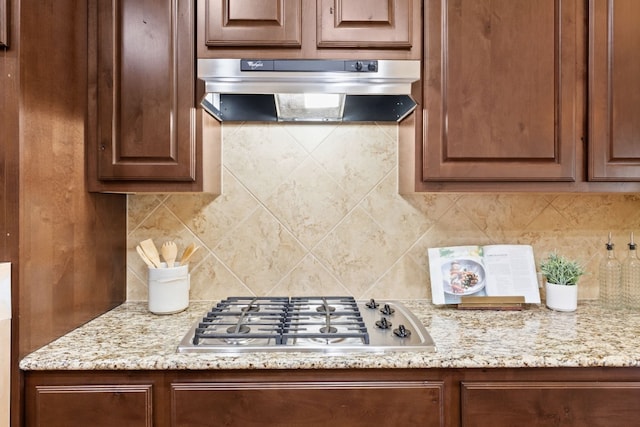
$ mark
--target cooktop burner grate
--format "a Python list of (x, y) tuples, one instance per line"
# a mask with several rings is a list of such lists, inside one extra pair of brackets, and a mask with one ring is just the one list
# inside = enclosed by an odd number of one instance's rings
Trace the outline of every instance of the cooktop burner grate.
[(287, 344), (289, 340), (311, 339), (335, 341), (347, 339), (359, 339), (365, 344), (369, 344), (369, 336), (355, 299), (351, 297), (299, 297), (290, 299), (285, 297), (231, 297), (222, 301), (204, 316), (195, 330), (192, 344), (197, 345), (202, 341), (214, 339), (230, 342), (234, 340), (272, 340), (278, 345)]
[(179, 352), (220, 352), (235, 353), (255, 351), (312, 351), (333, 352), (356, 351), (382, 352), (393, 350), (435, 350), (433, 341), (420, 321), (401, 303), (392, 300), (380, 305), (374, 301), (358, 301), (348, 296), (319, 296), (315, 297), (229, 297), (216, 304), (191, 328), (178, 347)]

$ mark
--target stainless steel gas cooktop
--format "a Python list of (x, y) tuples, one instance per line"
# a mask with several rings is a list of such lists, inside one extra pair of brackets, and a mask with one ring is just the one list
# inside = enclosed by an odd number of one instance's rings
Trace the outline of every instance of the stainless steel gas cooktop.
[(240, 353), (270, 351), (287, 351), (337, 353), (354, 352), (422, 351), (435, 351), (434, 342), (423, 324), (399, 301), (378, 302), (374, 300), (359, 301), (347, 296), (322, 296), (318, 297), (228, 297), (211, 309), (187, 333), (178, 347), (178, 352)]

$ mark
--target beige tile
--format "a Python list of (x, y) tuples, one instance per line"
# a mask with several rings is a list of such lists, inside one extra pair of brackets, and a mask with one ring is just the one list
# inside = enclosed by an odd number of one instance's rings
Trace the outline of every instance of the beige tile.
[(333, 123), (320, 124), (306, 123), (296, 123), (292, 124), (288, 124), (283, 127), (306, 151), (310, 153), (318, 147), (330, 133), (334, 131), (338, 125)]
[(215, 255), (248, 287), (257, 294), (264, 294), (272, 289), (305, 255), (305, 250), (285, 228), (268, 212), (261, 208), (256, 211), (239, 226), (234, 234), (223, 239), (215, 249)]
[(422, 245), (426, 244), (430, 247), (457, 246), (464, 245), (480, 245), (494, 243), (474, 222), (463, 210), (455, 206), (439, 219), (424, 235), (421, 239)]
[(217, 197), (209, 195), (173, 195), (166, 200), (165, 204), (191, 232), (209, 248), (213, 248), (230, 233), (234, 233), (234, 228), (255, 211), (259, 205), (258, 201), (239, 183), (235, 177), (225, 170), (224, 175), (224, 185), (223, 194)]
[(144, 301), (148, 300), (147, 275), (145, 270), (143, 278), (129, 269), (127, 269), (127, 301)]
[(638, 226), (640, 222), (638, 211), (640, 208), (640, 197), (633, 195), (563, 195), (557, 197), (551, 204), (557, 208), (562, 215), (570, 221), (569, 224), (572, 228), (578, 228), (587, 230), (592, 228), (601, 229), (616, 229), (625, 228), (626, 224)]
[(315, 257), (308, 255), (274, 288), (268, 293), (273, 296), (292, 296), (345, 295), (352, 295), (351, 291), (341, 284)]
[(348, 215), (343, 222), (322, 241), (318, 245), (314, 252), (321, 262), (329, 268), (339, 279), (354, 295), (360, 295), (374, 283), (397, 259), (401, 254), (403, 245), (387, 233), (366, 213), (361, 208), (357, 208)]
[(190, 295), (190, 300), (219, 300), (232, 295), (237, 295), (241, 296), (248, 295), (253, 295), (255, 294), (239, 280), (215, 257), (210, 255), (203, 260), (190, 272), (191, 276), (190, 281), (191, 286)]
[(429, 277), (428, 265), (419, 264), (411, 256), (403, 256), (375, 283), (373, 287), (367, 290), (360, 298), (366, 299), (370, 298), (387, 299), (431, 299), (431, 291)]
[(396, 164), (397, 141), (376, 130), (375, 126), (360, 124), (343, 125), (336, 128), (312, 154), (312, 155), (331, 176), (335, 178), (340, 186), (354, 201), (358, 201), (368, 193), (380, 180), (394, 169)]
[(277, 188), (273, 194), (265, 203), (267, 207), (285, 227), (291, 231), (307, 248), (311, 248), (327, 234), (346, 214), (353, 206), (349, 205), (349, 199), (346, 193), (338, 187), (335, 180), (331, 177), (312, 159), (307, 159), (301, 166)]
[(149, 214), (159, 206), (162, 200), (162, 196), (154, 195), (127, 195), (127, 202), (128, 229), (131, 230), (139, 226)]
[(345, 293), (360, 297), (392, 298), (402, 293), (413, 299), (429, 296), (427, 248), (454, 245), (504, 243), (532, 244), (537, 262), (553, 249), (582, 261), (589, 272), (580, 282), (579, 297), (591, 299), (598, 297), (597, 273), (607, 233), (612, 232), (619, 257), (624, 258), (630, 231), (635, 231), (640, 241), (640, 194), (528, 194), (422, 193), (397, 196), (397, 125), (392, 123), (340, 124), (278, 124), (234, 123), (222, 125), (224, 153), (224, 187), (222, 196), (194, 195), (128, 195), (127, 300), (146, 300), (146, 268), (135, 252), (135, 245), (149, 236), (159, 245), (167, 238), (175, 239), (183, 247), (192, 241), (204, 246), (192, 260), (192, 299), (216, 299), (233, 294), (310, 294)]
[[(448, 211), (452, 205), (451, 199), (433, 194), (426, 194), (410, 196), (400, 196), (397, 192), (397, 174), (395, 168), (368, 195), (359, 206), (371, 216), (386, 232), (396, 240), (401, 247), (407, 248), (411, 245), (425, 232), (436, 223), (438, 219)], [(411, 203), (407, 198), (411, 197)]]
[(280, 125), (273, 124), (267, 125), (245, 124), (223, 140), (223, 165), (259, 199), (266, 199), (274, 189), (309, 155), (292, 136)]
[(537, 194), (498, 194), (492, 195), (482, 194), (480, 195), (466, 195), (458, 200), (456, 204), (484, 233), (497, 243), (514, 243), (506, 239), (512, 237), (510, 231), (524, 229), (542, 213), (549, 204), (548, 200)]

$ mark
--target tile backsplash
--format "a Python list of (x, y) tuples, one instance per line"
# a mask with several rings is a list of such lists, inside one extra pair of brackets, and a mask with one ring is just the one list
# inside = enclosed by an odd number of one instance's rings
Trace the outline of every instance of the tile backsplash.
[(640, 195), (515, 193), (422, 193), (400, 196), (397, 191), (397, 126), (393, 124), (266, 124), (243, 123), (223, 125), (223, 194), (218, 197), (204, 194), (128, 195), (127, 300), (147, 300), (146, 267), (136, 254), (135, 247), (141, 240), (151, 237), (158, 246), (166, 240), (175, 240), (182, 249), (192, 241), (202, 246), (190, 261), (192, 300), (219, 299), (229, 295), (291, 295), (346, 294), (361, 298), (430, 298), (427, 248), (448, 245), (505, 243), (533, 245), (537, 262), (553, 250), (578, 259), (590, 273), (581, 279), (579, 293), (581, 300), (598, 298), (597, 274), (598, 264), (605, 252), (604, 244), (609, 230), (613, 233), (618, 256), (623, 259), (630, 230), (640, 231)]

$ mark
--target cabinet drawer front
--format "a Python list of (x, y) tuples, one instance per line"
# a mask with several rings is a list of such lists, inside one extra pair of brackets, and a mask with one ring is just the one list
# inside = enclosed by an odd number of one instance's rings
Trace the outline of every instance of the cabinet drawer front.
[(637, 425), (637, 421), (640, 417), (640, 382), (464, 382), (461, 387), (462, 426), (488, 427), (507, 425), (566, 426), (596, 426), (608, 427)]
[(386, 421), (401, 426), (443, 426), (443, 383), (437, 382), (408, 381), (404, 382), (374, 381), (370, 382), (311, 382), (289, 383), (282, 382), (238, 383), (173, 383), (172, 390), (173, 425), (203, 425), (204, 419), (214, 424), (232, 426), (298, 425), (311, 426), (369, 426), (376, 423), (384, 426)]
[(27, 413), (27, 426), (62, 427), (111, 427), (115, 426), (148, 427), (152, 426), (152, 385), (61, 385), (59, 386), (36, 386), (34, 391), (35, 395), (35, 408)]

